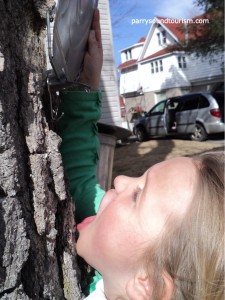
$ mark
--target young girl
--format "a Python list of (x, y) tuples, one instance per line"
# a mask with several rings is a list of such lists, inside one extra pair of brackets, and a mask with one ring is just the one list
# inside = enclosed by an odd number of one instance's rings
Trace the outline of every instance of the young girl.
[(103, 280), (98, 283), (96, 289), (87, 299), (105, 299), (146, 300), (153, 299), (160, 300), (181, 299), (195, 300), (223, 300), (224, 294), (224, 152), (208, 153), (192, 158), (176, 158), (157, 164), (149, 169), (140, 178), (131, 178), (124, 176), (118, 176), (114, 182), (114, 188), (105, 193), (97, 183), (96, 172), (98, 141), (96, 124), (100, 116), (101, 94), (98, 90), (102, 61), (102, 51), (98, 12), (94, 14), (93, 27), (89, 39), (89, 47), (84, 60), (84, 69), (80, 80), (91, 87), (91, 91), (68, 91), (61, 94), (62, 103), (61, 108), (65, 116), (59, 121), (59, 131), (62, 137), (61, 151), (63, 156), (64, 164), (70, 179), (71, 191), (76, 207), (76, 221), (84, 220), (77, 225), (79, 236), (77, 243), (77, 252), (92, 266), (102, 274)]

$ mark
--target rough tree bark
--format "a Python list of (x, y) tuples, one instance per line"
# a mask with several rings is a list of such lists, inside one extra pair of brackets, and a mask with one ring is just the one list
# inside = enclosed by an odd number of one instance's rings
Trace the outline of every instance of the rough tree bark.
[(61, 156), (58, 149), (61, 140), (52, 129), (48, 111), (49, 111), (48, 99), (43, 97), (46, 78), (46, 64), (44, 39), (46, 32), (46, 10), (53, 4), (53, 0), (0, 0), (0, 299), (82, 299), (78, 281), (79, 275), (74, 247), (73, 220), (73, 210), (70, 198), (68, 194), (64, 178)]

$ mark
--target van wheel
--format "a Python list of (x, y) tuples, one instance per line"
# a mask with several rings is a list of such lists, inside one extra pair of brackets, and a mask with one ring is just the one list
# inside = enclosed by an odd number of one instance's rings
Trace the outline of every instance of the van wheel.
[(147, 135), (144, 129), (145, 128), (143, 128), (139, 127), (141, 128), (136, 128), (136, 134), (138, 141), (142, 142), (147, 140)]
[(200, 124), (196, 124), (195, 127), (194, 131), (191, 135), (191, 139), (194, 141), (205, 141), (207, 138), (207, 133), (204, 127)]

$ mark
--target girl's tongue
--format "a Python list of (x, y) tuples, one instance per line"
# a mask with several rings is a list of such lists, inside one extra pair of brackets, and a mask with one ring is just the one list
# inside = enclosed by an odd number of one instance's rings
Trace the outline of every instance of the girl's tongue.
[[(97, 215), (101, 214), (104, 209), (116, 198), (117, 194), (115, 190), (113, 189), (111, 189), (105, 194), (100, 204), (100, 206)], [(85, 218), (81, 223), (77, 224), (77, 230), (79, 231), (81, 230), (89, 224), (94, 220), (96, 216), (92, 216)]]
[(77, 224), (77, 230), (79, 231), (81, 230), (89, 224), (94, 220), (96, 216), (92, 216), (85, 218), (81, 223)]

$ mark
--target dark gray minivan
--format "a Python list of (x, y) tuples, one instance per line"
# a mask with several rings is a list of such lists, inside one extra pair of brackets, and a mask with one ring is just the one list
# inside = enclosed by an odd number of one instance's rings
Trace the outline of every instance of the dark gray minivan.
[(159, 102), (146, 114), (135, 121), (133, 131), (138, 138), (139, 141), (143, 141), (153, 136), (183, 135), (190, 135), (191, 139), (197, 141), (202, 141), (206, 140), (209, 134), (212, 134), (225, 132), (224, 115), (224, 98), (221, 97), (216, 100), (210, 93), (198, 92), (170, 98)]

